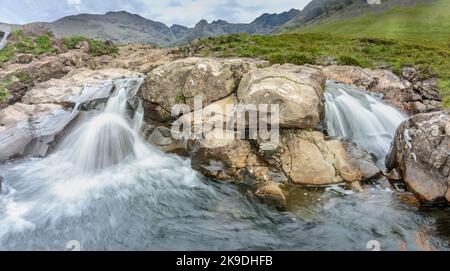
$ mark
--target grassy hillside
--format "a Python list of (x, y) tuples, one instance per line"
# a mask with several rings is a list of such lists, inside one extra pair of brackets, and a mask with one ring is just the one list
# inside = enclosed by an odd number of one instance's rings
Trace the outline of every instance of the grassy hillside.
[(304, 28), (296, 31), (314, 33), (331, 33), (335, 35), (339, 35), (357, 37), (369, 37), (390, 38), (406, 40), (417, 40), (430, 41), (450, 44), (450, 0), (438, 0), (432, 4), (420, 4), (412, 7), (404, 8), (394, 8), (379, 14), (372, 14), (344, 20), (334, 21), (327, 21)]
[(310, 33), (285, 34), (274, 36), (265, 36), (233, 35), (201, 40), (201, 50), (198, 55), (227, 57), (232, 56), (262, 58), (274, 63), (312, 64), (325, 65), (333, 62), (343, 65), (352, 65), (370, 68), (389, 68), (398, 74), (403, 66), (411, 66), (420, 70), (424, 79), (434, 75), (438, 78), (439, 84), (444, 101), (443, 105), (450, 108), (450, 47), (441, 43), (419, 42), (408, 42), (383, 38), (361, 38), (340, 36), (327, 34)]

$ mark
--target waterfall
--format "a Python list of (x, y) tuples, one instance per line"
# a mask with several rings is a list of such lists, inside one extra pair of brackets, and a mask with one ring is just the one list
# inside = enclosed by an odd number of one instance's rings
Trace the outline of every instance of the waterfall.
[[(2, 237), (8, 234), (42, 227), (48, 223), (58, 223), (62, 220), (66, 222), (66, 226), (71, 228), (68, 217), (79, 216), (97, 199), (107, 198), (126, 197), (129, 185), (133, 184), (139, 186), (144, 175), (148, 183), (147, 192), (155, 187), (165, 187), (169, 189), (179, 186), (192, 186), (193, 182), (200, 184), (196, 174), (191, 168), (189, 162), (174, 156), (164, 154), (150, 145), (140, 136), (139, 131), (142, 125), (144, 112), (141, 102), (133, 115), (128, 104), (134, 98), (142, 83), (143, 78), (125, 78), (115, 82), (115, 90), (103, 111), (75, 127), (58, 146), (55, 152), (46, 158), (25, 160), (21, 161), (16, 164), (0, 166), (0, 174), (5, 177), (4, 190), (0, 196), (0, 251)], [(157, 197), (157, 193), (151, 193), (150, 196)], [(149, 197), (149, 202), (156, 199)]]
[(389, 151), (391, 143), (393, 140), (397, 127), (405, 120), (405, 116), (399, 111), (383, 102), (378, 98), (350, 86), (328, 81), (325, 96), (326, 123), (328, 134), (333, 137), (349, 139), (354, 142), (360, 147), (374, 154), (378, 158), (380, 166)]
[(8, 37), (10, 33), (10, 32), (9, 28), (8, 30), (3, 30), (3, 34), (4, 33), (2, 38), (0, 42), (0, 50), (4, 49), (6, 46), (8, 42)]
[(139, 101), (139, 104), (137, 110), (135, 111), (135, 115), (133, 119), (133, 128), (136, 132), (140, 132), (141, 129), (143, 124), (144, 118), (144, 111), (142, 101)]
[[(138, 132), (133, 129), (128, 116), (127, 106), (128, 100), (134, 96), (142, 83), (142, 80), (121, 80), (116, 83), (115, 87), (116, 91), (109, 100), (103, 113), (81, 126), (68, 136), (66, 140), (62, 143), (61, 148), (65, 159), (72, 163), (82, 172), (91, 172), (103, 169), (120, 164), (121, 162), (134, 157), (136, 152), (136, 145), (139, 140)], [(136, 111), (136, 115), (142, 113)], [(141, 117), (136, 117), (142, 119)]]

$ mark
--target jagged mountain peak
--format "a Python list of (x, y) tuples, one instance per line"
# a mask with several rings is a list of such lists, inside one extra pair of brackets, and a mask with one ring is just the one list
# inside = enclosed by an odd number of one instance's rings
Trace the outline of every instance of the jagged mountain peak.
[(134, 14), (124, 10), (110, 11), (104, 14), (81, 14), (64, 17), (51, 23), (37, 23), (50, 29), (58, 36), (69, 36), (80, 35), (96, 39), (111, 40), (117, 43), (138, 43), (153, 44), (164, 46), (187, 43), (195, 39), (237, 33), (260, 34), (268, 34), (278, 27), (295, 17), (300, 11), (292, 8), (290, 11), (270, 14), (270, 13), (263, 14), (251, 23), (230, 23), (224, 20), (220, 19), (215, 20), (210, 23), (205, 19), (200, 20), (194, 27), (190, 28), (181, 25), (175, 24), (170, 27), (163, 23), (145, 18), (138, 14)]

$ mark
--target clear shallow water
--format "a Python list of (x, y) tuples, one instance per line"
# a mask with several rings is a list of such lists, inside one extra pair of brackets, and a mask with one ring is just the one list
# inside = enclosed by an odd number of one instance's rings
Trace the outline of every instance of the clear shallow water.
[(44, 159), (33, 159), (2, 165), (0, 171), (5, 180), (4, 190), (0, 196), (0, 250), (65, 250), (68, 241), (75, 240), (81, 243), (81, 250), (366, 250), (366, 244), (371, 240), (378, 240), (384, 250), (398, 250), (406, 247), (411, 250), (424, 249), (424, 245), (439, 249), (448, 249), (446, 212), (425, 213), (401, 203), (393, 193), (379, 188), (372, 188), (363, 193), (355, 194), (337, 187), (325, 189), (308, 189), (298, 188), (291, 191), (288, 212), (279, 212), (260, 203), (233, 186), (205, 179), (192, 170), (188, 160), (162, 153), (142, 140), (135, 129), (142, 120), (141, 110), (130, 120), (126, 113), (126, 100), (130, 95), (130, 84), (123, 82), (104, 112), (82, 124), (63, 141), (55, 153)]

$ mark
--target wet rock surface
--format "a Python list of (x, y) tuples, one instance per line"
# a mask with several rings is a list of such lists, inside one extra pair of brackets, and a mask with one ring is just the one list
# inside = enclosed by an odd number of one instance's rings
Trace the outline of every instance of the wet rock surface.
[(450, 156), (450, 110), (415, 115), (400, 125), (397, 131), (395, 139), (389, 156), (387, 160), (387, 167), (390, 169), (397, 169), (404, 179), (408, 187), (418, 195), (423, 201), (432, 202), (445, 199), (448, 201), (449, 192)]

